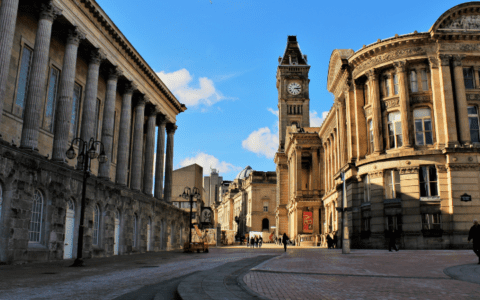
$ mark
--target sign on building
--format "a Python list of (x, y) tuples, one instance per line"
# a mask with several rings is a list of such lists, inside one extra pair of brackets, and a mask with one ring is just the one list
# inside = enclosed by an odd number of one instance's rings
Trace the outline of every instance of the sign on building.
[(304, 211), (303, 214), (303, 232), (308, 233), (312, 233), (313, 231), (313, 213), (311, 212)]

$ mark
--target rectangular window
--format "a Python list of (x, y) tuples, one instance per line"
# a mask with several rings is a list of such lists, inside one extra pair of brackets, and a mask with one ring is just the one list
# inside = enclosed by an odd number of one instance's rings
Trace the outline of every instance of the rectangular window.
[(402, 231), (402, 216), (400, 215), (394, 215), (392, 216), (388, 216), (385, 218), (386, 222), (386, 228), (389, 232), (390, 231), (393, 229), (394, 229), (399, 232)]
[(402, 132), (401, 119), (400, 112), (393, 112), (388, 115), (388, 121), (389, 143), (389, 147), (390, 149), (397, 148), (401, 147), (403, 143), (402, 142)]
[(411, 92), (418, 92), (418, 88), (417, 75), (415, 70), (412, 70), (410, 73), (410, 84)]
[(384, 79), (385, 89), (385, 95), (387, 98), (390, 94), (390, 84), (389, 84), (390, 79), (391, 78), (387, 77)]
[(427, 197), (438, 196), (437, 174), (435, 166), (424, 166), (419, 168), (419, 173), (420, 193), (420, 197)]
[(463, 68), (464, 82), (466, 90), (467, 89), (474, 89), (474, 85), (473, 70), (472, 68)]
[(268, 212), (268, 202), (264, 202), (263, 205), (263, 210), (264, 212)]
[(400, 180), (399, 171), (397, 170), (389, 170), (385, 171), (385, 182), (384, 186), (385, 190), (385, 198), (387, 199), (391, 199), (400, 198)]
[(431, 113), (429, 108), (425, 108), (423, 109), (418, 109), (414, 110), (414, 119), (415, 133), (416, 145), (422, 146), (425, 145), (433, 145), (433, 137), (432, 128)]
[(191, 219), (195, 219), (196, 218), (196, 214), (197, 213), (193, 212), (191, 214)]
[(364, 197), (363, 202), (370, 202), (370, 197), (371, 193), (370, 188), (370, 180), (369, 175), (366, 175), (364, 179)]
[(425, 69), (424, 69), (422, 70), (421, 71), (422, 86), (422, 90), (424, 91), (428, 91), (429, 90), (428, 87), (428, 80), (427, 73)]
[(28, 85), (30, 77), (30, 70), (32, 54), (32, 50), (24, 46), (23, 50), (20, 65), (20, 69), (17, 90), (16, 98), (13, 110), (13, 114), (23, 117), (23, 112), (27, 95), (28, 89)]
[(180, 207), (179, 202), (173, 202), (173, 205), (177, 207), (178, 209)]
[(371, 119), (368, 123), (369, 125), (369, 142), (370, 140), (369, 147), (369, 153), (373, 153), (374, 151), (374, 142), (373, 127), (373, 123)]
[(370, 218), (363, 218), (363, 231), (367, 232), (370, 231)]
[(73, 96), (72, 111), (70, 130), (70, 138), (74, 138), (77, 137), (77, 132), (79, 117), (79, 111), (82, 92), (82, 87), (79, 85), (75, 83), (74, 88)]
[(441, 214), (437, 213), (438, 214), (422, 214), (422, 229), (427, 230), (437, 230), (442, 229), (441, 218)]
[(476, 106), (468, 106), (467, 110), (468, 112), (469, 126), (470, 130), (471, 142), (474, 143), (478, 143), (480, 142), (479, 133), (479, 126), (478, 111)]
[(60, 71), (52, 67), (50, 73), (48, 88), (47, 101), (46, 100), (45, 111), (44, 121), (43, 128), (50, 132), (53, 132), (54, 126), (56, 100), (58, 84), (59, 75)]
[(96, 139), (98, 140), (99, 138), (98, 134), (98, 130), (100, 119), (100, 111), (101, 101), (98, 99), (97, 99), (95, 115), (96, 116), (94, 134)]
[(114, 160), (114, 149), (116, 148), (115, 145), (115, 135), (117, 120), (117, 111), (114, 111), (114, 117), (113, 122), (114, 120), (113, 127), (113, 134), (111, 148), (112, 146), (111, 153), (111, 161), (113, 164)]
[(394, 95), (398, 95), (399, 91), (399, 81), (398, 76), (396, 73), (394, 76)]

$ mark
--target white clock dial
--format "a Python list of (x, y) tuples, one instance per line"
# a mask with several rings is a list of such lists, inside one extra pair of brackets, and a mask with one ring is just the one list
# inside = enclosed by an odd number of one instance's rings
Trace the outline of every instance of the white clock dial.
[(294, 82), (288, 85), (288, 90), (290, 94), (294, 95), (298, 95), (301, 91), (301, 87), (298, 83)]

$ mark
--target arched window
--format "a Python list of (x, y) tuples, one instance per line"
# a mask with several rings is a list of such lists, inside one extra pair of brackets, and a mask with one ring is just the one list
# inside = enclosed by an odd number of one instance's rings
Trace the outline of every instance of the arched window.
[(35, 242), (39, 243), (42, 237), (41, 234), (43, 222), (43, 213), (44, 199), (43, 195), (39, 190), (35, 190), (33, 198), (33, 202), (30, 222), (29, 237), (29, 242)]
[(389, 143), (389, 147), (390, 149), (402, 147), (402, 130), (400, 112), (393, 112), (388, 114), (388, 121)]
[(418, 85), (417, 78), (417, 74), (415, 70), (412, 70), (410, 73), (410, 84), (411, 92), (418, 92)]
[(416, 145), (433, 145), (433, 138), (432, 129), (431, 114), (430, 109), (426, 108), (421, 109), (415, 109), (413, 115), (414, 115), (415, 133)]
[(132, 246), (134, 247), (137, 247), (137, 225), (138, 223), (137, 216), (135, 213), (133, 220), (133, 233), (132, 244), (133, 242)]
[(269, 230), (269, 220), (266, 218), (265, 217), (262, 221), (262, 230)]
[(99, 205), (95, 205), (93, 213), (93, 242), (92, 240), (93, 245), (99, 245), (99, 236), (100, 218), (100, 210), (98, 206)]

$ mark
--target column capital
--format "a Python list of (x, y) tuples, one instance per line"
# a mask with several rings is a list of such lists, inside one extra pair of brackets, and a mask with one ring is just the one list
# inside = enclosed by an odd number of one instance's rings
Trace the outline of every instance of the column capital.
[(462, 60), (467, 56), (465, 55), (453, 55), (453, 66), (456, 67), (461, 67), (462, 65)]
[(43, 3), (41, 4), (40, 15), (40, 20), (45, 19), (53, 22), (58, 16), (62, 14), (62, 10), (53, 4), (51, 0), (47, 3)]
[(90, 63), (93, 64), (100, 64), (105, 58), (106, 60), (106, 55), (104, 51), (102, 49), (98, 48), (97, 48), (91, 52), (90, 57)]
[(450, 60), (452, 57), (452, 55), (444, 54), (439, 54), (438, 57), (442, 66), (449, 66), (450, 64)]
[(167, 122), (166, 116), (160, 112), (158, 112), (157, 115), (157, 125), (160, 126), (166, 126)]
[(109, 74), (109, 80), (117, 80), (118, 78), (119, 77), (123, 75), (123, 73), (121, 69), (119, 67), (115, 66), (111, 68), (110, 67)]
[(432, 69), (437, 69), (439, 65), (439, 59), (436, 57), (431, 56), (433, 57), (428, 57), (429, 62)]
[(178, 127), (178, 126), (174, 124), (176, 123), (167, 123), (166, 128), (167, 134), (174, 134)]
[(368, 78), (368, 80), (373, 82), (374, 81), (378, 80), (378, 71), (375, 69), (371, 69), (367, 71), (365, 72), (367, 73), (365, 73)]
[(86, 34), (81, 30), (77, 27), (73, 28), (75, 29), (70, 29), (68, 35), (67, 40), (67, 44), (72, 44), (78, 46), (81, 40), (85, 39), (86, 38)]
[(151, 104), (146, 108), (146, 115), (150, 117), (156, 117), (159, 112), (158, 111), (157, 107), (155, 105)]
[(394, 65), (396, 73), (405, 73), (406, 71), (406, 61), (397, 61), (393, 63), (395, 64)]
[(123, 93), (128, 94), (133, 94), (134, 91), (137, 90), (137, 85), (133, 82), (128, 82), (127, 84), (126, 82), (125, 88), (125, 92)]
[(143, 107), (141, 106), (145, 107), (146, 103), (145, 99), (143, 98), (139, 98), (135, 106), (136, 108), (139, 107)]

